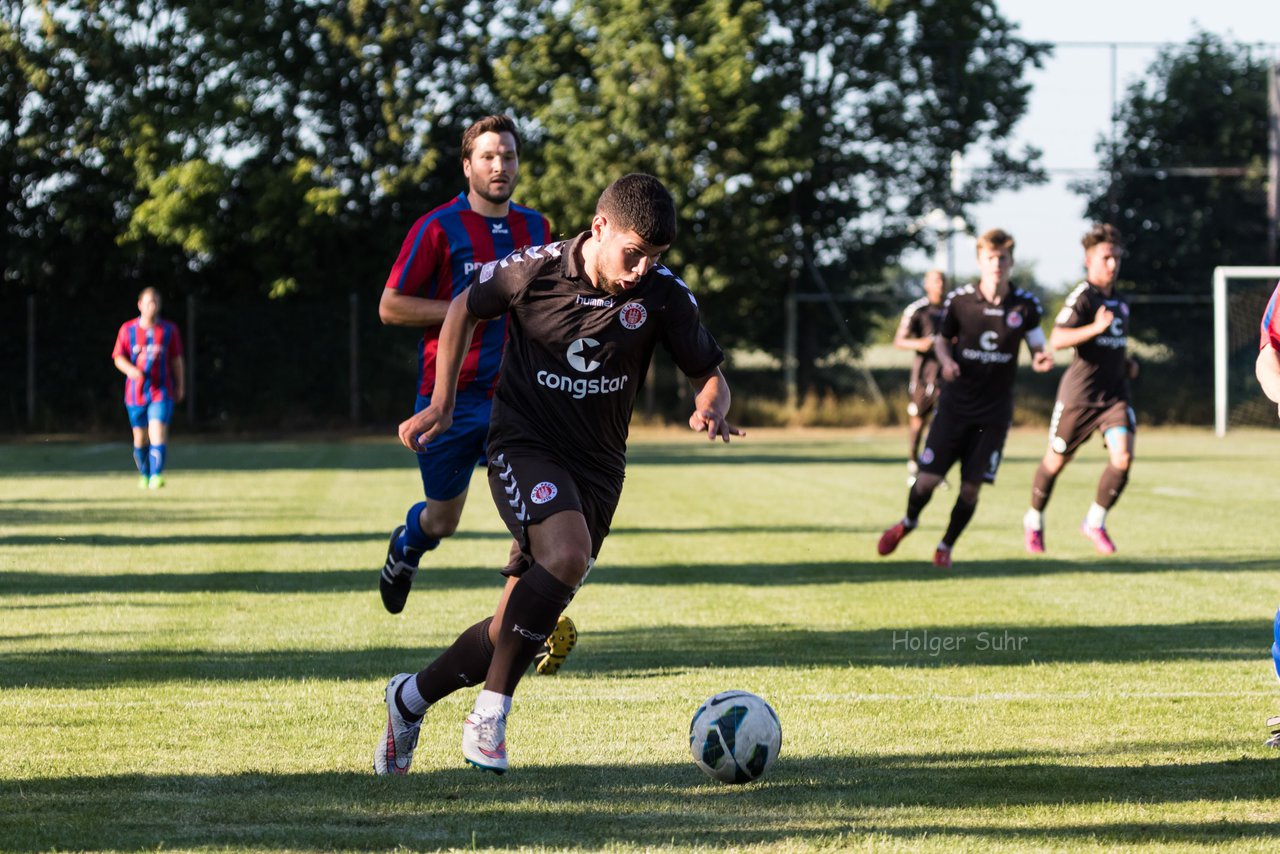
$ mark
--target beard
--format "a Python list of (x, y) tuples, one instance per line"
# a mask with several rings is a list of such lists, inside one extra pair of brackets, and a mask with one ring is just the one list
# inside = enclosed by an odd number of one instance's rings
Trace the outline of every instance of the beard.
[(513, 192), (515, 185), (514, 181), (508, 181), (507, 183), (499, 185), (496, 189), (489, 189), (493, 186), (490, 182), (486, 182), (483, 186), (473, 184), (473, 188), (480, 197), (493, 204), (504, 204), (509, 200)]

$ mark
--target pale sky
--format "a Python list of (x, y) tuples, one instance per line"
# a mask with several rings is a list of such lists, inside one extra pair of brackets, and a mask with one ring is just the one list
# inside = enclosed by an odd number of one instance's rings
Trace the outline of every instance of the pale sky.
[[(1034, 263), (1037, 281), (1054, 291), (1081, 278), (1082, 252), (1079, 241), (1089, 224), (1083, 217), (1085, 200), (1068, 189), (1078, 175), (1051, 171), (1096, 168), (1099, 162), (1093, 148), (1100, 135), (1108, 132), (1113, 100), (1111, 47), (1062, 44), (1073, 42), (1115, 42), (1115, 97), (1122, 101), (1127, 85), (1141, 77), (1159, 52), (1152, 43), (1183, 42), (1202, 29), (1223, 37), (1246, 42), (1280, 44), (1280, 2), (1273, 0), (1127, 0), (1000, 0), (998, 5), (1006, 19), (1018, 23), (1020, 37), (1060, 44), (1042, 69), (1028, 75), (1033, 88), (1028, 112), (1016, 130), (1014, 151), (1027, 142), (1043, 150), (1042, 163), (1050, 172), (1049, 184), (997, 195), (991, 202), (973, 208), (978, 230), (1001, 226), (1016, 239), (1015, 259), (1019, 264)], [(977, 275), (973, 237), (961, 237), (954, 240), (955, 271), (961, 276)], [(929, 254), (905, 258), (910, 267), (930, 266), (934, 259)], [(1280, 47), (1270, 47), (1271, 59), (1280, 59)]]

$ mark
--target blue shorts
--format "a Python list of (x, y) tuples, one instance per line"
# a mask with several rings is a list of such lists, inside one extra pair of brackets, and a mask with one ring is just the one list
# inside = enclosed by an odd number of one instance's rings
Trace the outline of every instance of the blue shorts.
[[(435, 501), (447, 501), (457, 497), (468, 488), (473, 471), (477, 466), (487, 463), (487, 438), (492, 402), (489, 398), (459, 397), (455, 405), (452, 425), (447, 431), (430, 442), (424, 451), (417, 454), (425, 498)], [(419, 412), (430, 404), (430, 396), (418, 396), (414, 412)]]
[(154, 401), (145, 405), (126, 405), (130, 425), (134, 428), (146, 428), (149, 422), (158, 421), (167, 424), (171, 421), (174, 405), (172, 399), (165, 399), (160, 401)]

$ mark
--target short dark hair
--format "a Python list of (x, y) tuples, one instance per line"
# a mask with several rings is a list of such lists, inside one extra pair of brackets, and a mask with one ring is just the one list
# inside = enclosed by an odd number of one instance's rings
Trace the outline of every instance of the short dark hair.
[(1086, 252), (1098, 244), (1106, 242), (1111, 243), (1119, 247), (1123, 247), (1123, 239), (1118, 229), (1113, 225), (1106, 223), (1097, 223), (1092, 226), (1082, 239), (1082, 244)]
[(988, 248), (995, 251), (1007, 250), (1012, 255), (1016, 240), (1010, 234), (999, 228), (993, 228), (983, 233), (977, 240), (976, 248), (980, 253), (983, 248)]
[(489, 115), (478, 120), (470, 125), (464, 132), (462, 139), (461, 158), (465, 161), (469, 159), (474, 149), (476, 141), (482, 134), (490, 132), (499, 133), (510, 133), (514, 138), (517, 157), (519, 153), (521, 140), (513, 119), (505, 115)]
[(654, 246), (668, 246), (674, 241), (677, 229), (674, 199), (665, 186), (654, 176), (642, 173), (630, 173), (618, 179), (606, 188), (599, 198), (596, 211), (619, 229), (634, 231), (644, 242)]
[(138, 302), (141, 302), (144, 297), (148, 294), (152, 294), (156, 298), (157, 302), (161, 302), (161, 295), (157, 288), (153, 286), (146, 286), (138, 293)]

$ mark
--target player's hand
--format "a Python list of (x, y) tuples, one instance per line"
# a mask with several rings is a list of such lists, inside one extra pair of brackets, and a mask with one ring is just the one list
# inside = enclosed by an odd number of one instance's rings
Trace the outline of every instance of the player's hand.
[(689, 419), (689, 427), (696, 432), (707, 432), (709, 441), (718, 437), (726, 443), (730, 441), (730, 436), (744, 436), (745, 432), (727, 422), (722, 414), (710, 409), (695, 410)]
[(959, 364), (954, 360), (948, 360), (942, 364), (941, 372), (943, 379), (949, 382), (956, 380), (960, 376), (961, 372)]
[(1094, 327), (1099, 335), (1109, 330), (1115, 318), (1115, 314), (1105, 306), (1101, 306), (1096, 313), (1094, 321)]
[(1054, 367), (1054, 360), (1052, 354), (1046, 350), (1041, 350), (1033, 354), (1032, 361), (1032, 368), (1034, 372), (1047, 372)]
[(415, 414), (399, 425), (398, 436), (405, 447), (416, 452), (421, 452), (430, 441), (449, 429), (452, 423), (452, 413), (432, 405)]

